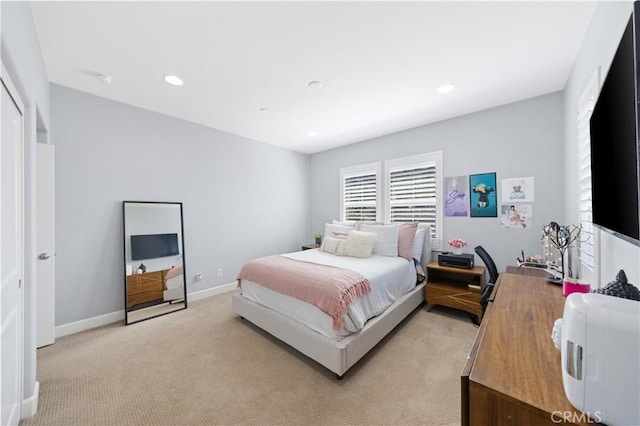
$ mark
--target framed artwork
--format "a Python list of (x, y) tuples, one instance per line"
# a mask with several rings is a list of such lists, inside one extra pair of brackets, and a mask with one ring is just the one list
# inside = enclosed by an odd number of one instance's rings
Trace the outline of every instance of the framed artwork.
[(501, 227), (509, 229), (531, 229), (533, 216), (533, 205), (529, 203), (514, 203), (512, 204), (502, 204), (501, 209)]
[(466, 189), (467, 175), (461, 176), (445, 177), (444, 209), (446, 217), (467, 217), (468, 213), (467, 188)]
[(469, 185), (470, 217), (497, 217), (498, 205), (497, 207), (496, 184), (496, 172), (490, 173), (478, 174), (469, 176)]
[(521, 177), (519, 178), (511, 178), (503, 179), (501, 183), (501, 189), (502, 203), (511, 203), (526, 202), (530, 203), (534, 201), (534, 177)]

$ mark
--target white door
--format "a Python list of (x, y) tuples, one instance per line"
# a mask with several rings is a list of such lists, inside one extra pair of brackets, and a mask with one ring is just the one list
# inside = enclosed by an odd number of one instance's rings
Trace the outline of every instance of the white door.
[(23, 293), (22, 288), (23, 266), (23, 128), (22, 105), (18, 98), (12, 98), (17, 95), (3, 68), (1, 101), (0, 105), (1, 115), (0, 184), (1, 193), (0, 204), (0, 331), (1, 335), (0, 354), (0, 398), (1, 404), (0, 425), (17, 425), (21, 417), (23, 339), (22, 328), (22, 319)]
[(55, 343), (55, 241), (54, 237), (55, 223), (55, 192), (54, 146), (37, 142), (36, 147), (37, 193), (37, 251), (38, 255), (37, 268), (37, 330), (36, 344), (38, 348)]

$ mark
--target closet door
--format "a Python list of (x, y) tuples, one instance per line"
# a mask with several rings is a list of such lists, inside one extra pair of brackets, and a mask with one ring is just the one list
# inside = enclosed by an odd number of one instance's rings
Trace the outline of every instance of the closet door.
[(37, 167), (37, 251), (38, 255), (37, 270), (37, 311), (36, 344), (38, 348), (55, 343), (55, 337), (55, 195), (54, 145), (38, 143), (36, 147)]
[(0, 179), (1, 196), (0, 201), (0, 358), (0, 399), (1, 403), (0, 418), (0, 425), (17, 425), (21, 417), (22, 393), (23, 327), (22, 321), (23, 313), (23, 284), (24, 260), (23, 243), (24, 239), (23, 228), (23, 157), (24, 135), (23, 106), (3, 66), (0, 86), (1, 94), (0, 108), (1, 112)]

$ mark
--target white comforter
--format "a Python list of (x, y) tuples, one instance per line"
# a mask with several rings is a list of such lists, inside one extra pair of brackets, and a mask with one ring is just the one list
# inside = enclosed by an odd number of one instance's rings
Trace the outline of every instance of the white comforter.
[(326, 336), (337, 339), (357, 331), (363, 328), (367, 320), (380, 314), (400, 297), (414, 288), (416, 281), (415, 267), (412, 263), (401, 257), (374, 256), (366, 259), (338, 256), (315, 249), (291, 253), (283, 255), (291, 259), (339, 267), (355, 271), (366, 277), (369, 281), (372, 289), (371, 293), (357, 299), (349, 305), (347, 313), (343, 318), (344, 328), (338, 331), (332, 329), (332, 319), (314, 305), (274, 291), (247, 280), (242, 280), (242, 295), (247, 298), (277, 311), (293, 319)]

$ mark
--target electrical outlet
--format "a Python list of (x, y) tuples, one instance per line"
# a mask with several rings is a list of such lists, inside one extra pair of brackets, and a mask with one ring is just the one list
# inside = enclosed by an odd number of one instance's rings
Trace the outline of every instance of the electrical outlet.
[(202, 273), (197, 273), (195, 276), (195, 280), (196, 282), (201, 281), (202, 281), (203, 277)]
[(222, 269), (220, 268), (221, 269), (217, 269), (217, 277), (221, 277), (223, 273)]

